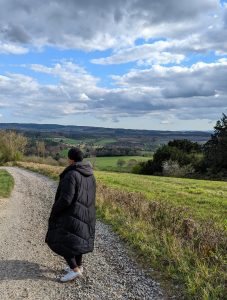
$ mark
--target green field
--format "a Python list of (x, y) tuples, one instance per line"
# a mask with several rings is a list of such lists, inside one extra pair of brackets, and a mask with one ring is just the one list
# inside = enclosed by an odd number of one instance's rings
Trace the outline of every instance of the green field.
[[(130, 161), (132, 162), (133, 160), (137, 162), (146, 161), (149, 159), (151, 159), (151, 157), (135, 156), (116, 156), (112, 157), (93, 157), (86, 159), (90, 161), (96, 170), (102, 171), (106, 171), (125, 172), (130, 171)], [(125, 163), (123, 166), (119, 167), (117, 163), (119, 160), (123, 160)]]
[[(71, 145), (78, 145), (82, 142), (81, 141), (73, 139), (68, 138), (64, 138), (62, 139), (64, 143)], [(59, 141), (61, 140), (60, 138)]]
[[(94, 157), (84, 159), (91, 162), (95, 170), (103, 171), (122, 172), (130, 172), (133, 165), (134, 164), (138, 162), (145, 161), (146, 161), (152, 158), (153, 157), (135, 156), (115, 156), (111, 157)], [(66, 150), (62, 150), (61, 155), (67, 157), (68, 149), (64, 149)], [(118, 163), (119, 159), (124, 161), (124, 165), (120, 167), (117, 163)]]
[[(151, 267), (156, 271), (164, 289), (170, 281), (179, 287), (175, 292), (178, 299), (195, 299), (199, 300), (224, 299), (225, 291), (225, 285), (227, 277), (226, 270), (226, 250), (227, 182), (198, 180), (164, 177), (135, 175), (131, 174), (96, 171), (97, 185), (97, 216), (110, 225), (128, 244), (134, 256), (146, 267)], [(64, 168), (38, 164), (21, 162), (19, 165), (49, 176), (56, 180)], [(152, 271), (151, 276), (156, 276)], [(169, 289), (174, 291), (174, 286)]]
[(13, 188), (14, 183), (13, 178), (6, 170), (0, 170), (0, 198), (5, 198), (9, 197), (11, 192)]
[(112, 138), (102, 138), (104, 139), (99, 139), (94, 141), (94, 145), (97, 146), (104, 146), (110, 144), (111, 144), (117, 141), (116, 139)]
[(113, 138), (109, 138), (95, 139), (90, 138), (80, 139), (74, 139), (62, 137), (63, 138), (51, 138), (51, 140), (58, 142), (62, 141), (64, 143), (70, 145), (78, 145), (89, 144), (93, 144), (95, 146), (103, 146), (116, 142), (117, 140)]
[(132, 174), (122, 174), (103, 172), (96, 172), (98, 180), (108, 185), (121, 190), (131, 191), (143, 193), (148, 199), (155, 201), (165, 201), (175, 206), (187, 207), (188, 209), (187, 214), (196, 218), (205, 220), (208, 219), (213, 219), (218, 224), (227, 226), (227, 182), (213, 181), (189, 179), (168, 177), (138, 175)]
[(57, 142), (63, 141), (61, 142), (71, 145), (78, 145), (82, 142), (81, 141), (73, 139), (62, 137), (58, 137), (56, 138), (49, 138), (47, 139)]

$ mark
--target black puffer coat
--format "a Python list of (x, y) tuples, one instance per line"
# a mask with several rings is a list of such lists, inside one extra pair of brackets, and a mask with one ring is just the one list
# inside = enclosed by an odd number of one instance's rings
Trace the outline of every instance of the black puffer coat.
[(79, 162), (67, 167), (60, 176), (60, 180), (49, 220), (49, 226), (45, 241), (54, 252), (65, 257), (73, 257), (76, 255), (92, 252), (94, 247), (95, 229), (96, 216), (95, 207), (96, 182), (90, 162)]

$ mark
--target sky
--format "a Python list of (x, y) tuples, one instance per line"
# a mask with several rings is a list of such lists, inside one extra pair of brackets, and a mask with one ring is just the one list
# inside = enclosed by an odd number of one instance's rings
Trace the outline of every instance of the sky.
[(110, 127), (119, 128), (170, 130), (212, 130), (217, 120), (221, 118), (222, 113), (227, 113), (227, 1), (211, 0), (193, 0), (187, 1), (167, 0), (17, 0), (0, 0), (0, 122), (35, 123)]

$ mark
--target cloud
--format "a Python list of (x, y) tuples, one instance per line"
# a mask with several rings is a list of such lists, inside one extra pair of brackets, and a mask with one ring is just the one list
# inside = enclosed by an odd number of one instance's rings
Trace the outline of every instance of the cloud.
[(19, 46), (19, 45), (12, 44), (8, 43), (4, 43), (0, 42), (0, 53), (7, 54), (12, 54), (19, 55), (28, 53), (29, 50), (27, 48)]
[[(213, 52), (217, 55), (227, 55), (227, 4), (222, 7), (220, 6), (210, 14), (202, 13), (200, 21), (194, 22), (186, 22), (186, 15), (184, 18), (184, 23), (179, 26), (175, 23), (175, 28), (172, 28), (173, 23), (162, 23), (159, 34), (159, 38), (160, 40), (152, 42), (146, 41), (146, 39), (142, 45), (134, 45), (125, 47), (118, 49), (114, 49), (113, 53), (109, 56), (91, 60), (92, 63), (106, 65), (127, 63), (136, 61), (139, 65), (166, 64), (172, 63), (179, 64), (190, 55), (201, 54), (209, 55), (209, 52)], [(156, 37), (155, 23), (151, 29), (147, 31), (147, 39)], [(181, 29), (184, 30), (184, 34), (181, 33)], [(194, 24), (195, 28), (190, 27)]]
[(172, 38), (179, 36), (184, 36), (201, 28), (208, 22), (211, 11), (218, 11), (220, 7), (218, 0), (201, 0), (203, 1), (192, 0), (188, 2), (173, 0), (161, 0), (157, 1), (137, 0), (114, 1), (110, 0), (65, 0), (39, 1), (31, 0), (26, 2), (18, 0), (1, 0), (0, 21), (0, 37), (3, 43), (17, 43), (20, 45), (32, 45), (38, 47), (49, 45), (61, 48), (82, 49), (88, 51), (95, 50), (102, 50), (110, 48), (116, 48), (128, 45), (132, 45), (137, 38), (163, 37)]
[(140, 65), (145, 64), (147, 65), (158, 64), (179, 63), (186, 57), (182, 54), (172, 53), (165, 51), (168, 48), (170, 48), (170, 42), (166, 41), (159, 41), (152, 44), (145, 44), (124, 49), (120, 49), (117, 53), (105, 58), (94, 59), (90, 62), (97, 64), (117, 64), (130, 62), (134, 61), (138, 61)]
[(202, 27), (183, 36), (183, 38), (180, 34), (178, 38), (168, 38), (168, 34), (165, 40), (161, 40), (140, 45), (135, 45), (115, 50), (110, 56), (91, 60), (92, 63), (105, 65), (126, 63), (130, 62), (137, 61), (139, 65), (167, 64), (171, 63), (180, 64), (183, 60), (187, 59), (188, 55), (203, 54), (207, 54), (212, 51), (216, 53), (216, 55), (227, 55), (227, 5), (218, 9), (219, 14), (210, 16), (209, 18), (205, 18), (206, 22)]
[(118, 121), (126, 117), (161, 116), (161, 120), (183, 119), (187, 120), (200, 119), (207, 119), (216, 120), (227, 108), (227, 103), (226, 99), (227, 89), (226, 83), (227, 79), (227, 59), (221, 59), (213, 63), (197, 63), (190, 67), (165, 67), (157, 65), (145, 70), (132, 70), (124, 75), (112, 77), (116, 83), (116, 88), (104, 88), (99, 86), (99, 79), (91, 75), (84, 69), (72, 62), (61, 62), (51, 66), (37, 65), (28, 65), (27, 68), (53, 76), (57, 79), (55, 84), (44, 84), (30, 76), (10, 73), (0, 76), (0, 103), (5, 105), (13, 114), (24, 118), (28, 116), (40, 120), (47, 120), (84, 114), (95, 117)]
[(188, 67), (179, 66), (167, 67), (156, 65), (149, 69), (143, 70), (132, 70), (128, 73), (122, 76), (112, 76), (118, 85), (128, 87), (153, 87), (160, 88), (163, 96), (167, 98), (177, 98), (184, 97), (184, 98), (200, 96), (214, 96), (217, 94), (225, 94), (227, 91), (226, 81), (227, 77), (227, 59), (220, 59), (213, 63), (206, 63), (200, 62)]
[(72, 115), (89, 112), (88, 102), (90, 101), (89, 97), (86, 93), (87, 89), (90, 92), (98, 89), (96, 86), (98, 79), (90, 75), (82, 68), (70, 62), (66, 62), (62, 63), (58, 63), (51, 67), (47, 67), (43, 65), (29, 65), (26, 67), (37, 72), (45, 73), (57, 78), (57, 84), (42, 84), (35, 78), (21, 74), (8, 73), (8, 74), (0, 76), (0, 88), (1, 92), (0, 97), (0, 103), (4, 103), (4, 108), (10, 109), (13, 113), (15, 115), (23, 117), (32, 116), (39, 120), (47, 118), (55, 119), (67, 115)]

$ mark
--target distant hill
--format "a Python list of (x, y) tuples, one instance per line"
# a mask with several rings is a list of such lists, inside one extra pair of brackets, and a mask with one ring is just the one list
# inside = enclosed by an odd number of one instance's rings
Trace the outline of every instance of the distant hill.
[(56, 134), (62, 136), (70, 136), (76, 138), (138, 138), (139, 140), (144, 139), (156, 138), (161, 140), (182, 139), (189, 139), (193, 141), (202, 142), (206, 142), (210, 137), (211, 133), (202, 131), (172, 131), (150, 130), (121, 129), (111, 128), (96, 127), (84, 126), (64, 125), (52, 124), (37, 124), (33, 123), (29, 124), (15, 123), (0, 123), (0, 129), (13, 129), (18, 131), (27, 132), (33, 132), (47, 134), (47, 133)]

